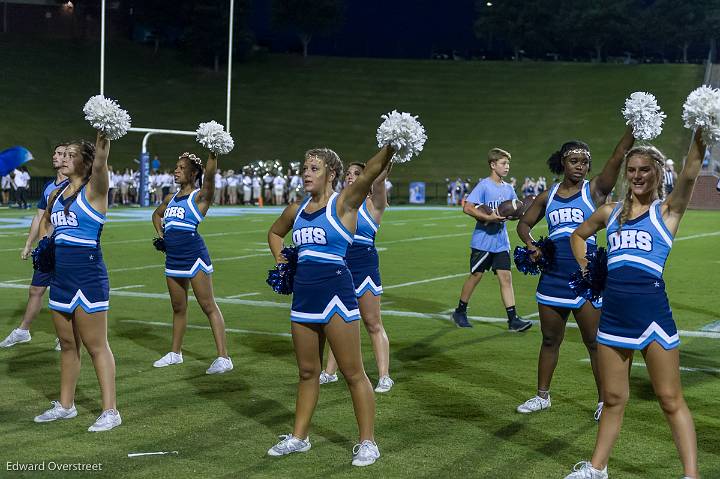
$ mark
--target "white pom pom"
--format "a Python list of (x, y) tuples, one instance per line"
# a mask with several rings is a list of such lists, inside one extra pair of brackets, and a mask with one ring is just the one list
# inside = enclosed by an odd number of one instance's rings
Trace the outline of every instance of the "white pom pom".
[(212, 121), (205, 123), (200, 123), (197, 129), (197, 140), (200, 144), (214, 153), (220, 155), (224, 155), (230, 152), (234, 147), (234, 141), (232, 137), (229, 133), (224, 131), (224, 126), (214, 121)]
[(662, 131), (662, 125), (666, 115), (660, 108), (657, 103), (656, 99), (653, 94), (642, 92), (634, 92), (626, 99), (624, 108), (622, 112), (627, 124), (632, 126), (634, 138), (641, 140), (651, 140), (659, 136)]
[(398, 163), (409, 161), (413, 156), (417, 156), (422, 150), (427, 138), (424, 127), (417, 119), (417, 117), (405, 112), (400, 113), (395, 110), (380, 117), (385, 119), (378, 129), (377, 134), (378, 147), (383, 147), (389, 145), (396, 151), (392, 161)]
[(702, 133), (703, 139), (707, 145), (712, 145), (720, 142), (720, 90), (704, 85), (690, 93), (683, 106), (683, 114), (684, 126), (691, 129), (702, 128)]
[(100, 95), (95, 95), (88, 100), (83, 109), (86, 119), (96, 130), (101, 131), (109, 140), (116, 140), (125, 135), (131, 126), (131, 119), (127, 111), (122, 109), (115, 100), (108, 99)]

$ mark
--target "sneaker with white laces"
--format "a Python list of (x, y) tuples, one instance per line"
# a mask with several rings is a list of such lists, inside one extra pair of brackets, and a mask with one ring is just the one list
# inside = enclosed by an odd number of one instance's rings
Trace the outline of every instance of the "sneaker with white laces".
[(566, 476), (564, 479), (608, 479), (607, 466), (602, 470), (595, 469), (589, 461), (583, 461), (576, 464), (573, 468), (573, 472)]
[(153, 365), (154, 367), (159, 368), (170, 366), (170, 365), (181, 364), (183, 363), (183, 358), (182, 353), (169, 352), (164, 356), (160, 359), (154, 362)]
[(308, 437), (303, 440), (293, 436), (292, 434), (278, 436), (282, 439), (275, 445), (267, 451), (268, 455), (277, 457), (297, 452), (305, 452), (311, 449), (311, 444)]
[(218, 357), (213, 362), (210, 366), (206, 371), (206, 374), (220, 374), (225, 373), (231, 371), (234, 367), (232, 362), (230, 358)]
[(26, 343), (31, 341), (31, 336), (29, 331), (18, 328), (15, 328), (0, 344), (0, 348), (8, 348), (14, 346), (15, 344)]
[(599, 421), (601, 417), (604, 405), (604, 402), (600, 401), (602, 402), (598, 402), (597, 407), (595, 411), (594, 416), (595, 421)]
[(77, 411), (74, 404), (68, 409), (64, 408), (60, 402), (54, 400), (50, 403), (54, 406), (34, 418), (34, 422), (39, 423), (49, 422), (61, 419), (70, 419), (77, 416)]
[(89, 427), (87, 431), (94, 432), (98, 432), (107, 431), (112, 429), (122, 424), (120, 413), (115, 409), (110, 409), (104, 411), (97, 419), (94, 424)]
[(352, 465), (361, 467), (371, 465), (381, 456), (377, 444), (374, 442), (369, 440), (365, 440), (353, 447), (353, 456)]
[(57, 338), (55, 339), (55, 343), (54, 350), (57, 351), (62, 351), (59, 338)]
[(528, 414), (550, 408), (551, 406), (551, 399), (549, 393), (547, 399), (541, 397), (536, 395), (517, 407), (516, 412), (524, 414)]
[(322, 386), (322, 384), (326, 384), (338, 381), (338, 377), (336, 372), (335, 374), (330, 374), (323, 370), (320, 375), (319, 380), (319, 382)]
[(378, 383), (374, 391), (380, 393), (385, 393), (390, 391), (394, 384), (394, 382), (388, 375), (384, 375), (379, 378)]

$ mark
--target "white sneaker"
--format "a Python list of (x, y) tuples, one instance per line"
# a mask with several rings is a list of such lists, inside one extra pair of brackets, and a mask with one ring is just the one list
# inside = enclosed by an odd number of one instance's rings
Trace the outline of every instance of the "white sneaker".
[(312, 447), (308, 437), (303, 440), (295, 437), (291, 434), (278, 436), (282, 439), (275, 445), (267, 451), (267, 454), (271, 456), (280, 456), (298, 452), (306, 452)]
[(62, 349), (61, 347), (59, 338), (57, 338), (55, 339), (55, 343), (54, 350), (57, 351), (61, 351)]
[(371, 465), (381, 456), (377, 445), (374, 441), (366, 440), (360, 444), (356, 444), (353, 448), (353, 456), (352, 465), (361, 467)]
[(377, 387), (375, 388), (375, 392), (381, 393), (385, 393), (390, 391), (394, 384), (394, 381), (387, 375), (380, 377), (378, 381)]
[(323, 370), (320, 375), (319, 380), (319, 382), (322, 386), (322, 384), (326, 384), (339, 381), (338, 380), (338, 378), (337, 374), (330, 374)]
[(169, 352), (164, 356), (160, 359), (154, 362), (153, 365), (154, 367), (159, 368), (170, 366), (170, 365), (181, 364), (183, 363), (183, 358), (182, 353)]
[(545, 399), (537, 395), (531, 398), (524, 403), (518, 406), (516, 410), (518, 413), (527, 414), (539, 411), (550, 408), (551, 404), (551, 399), (549, 393), (547, 399)]
[(31, 341), (31, 336), (28, 330), (17, 328), (12, 331), (0, 344), (0, 348), (7, 348), (11, 347), (16, 344), (25, 343)]
[(70, 419), (77, 416), (77, 411), (74, 404), (68, 409), (64, 408), (59, 401), (51, 401), (52, 408), (39, 415), (34, 418), (34, 422), (39, 423), (50, 422), (59, 419)]
[(104, 411), (97, 419), (94, 424), (89, 427), (88, 431), (92, 432), (96, 432), (107, 431), (112, 429), (122, 424), (121, 417), (119, 413), (116, 409), (110, 409)]
[(598, 402), (597, 407), (595, 411), (594, 416), (595, 421), (599, 421), (601, 417), (603, 409), (604, 403), (604, 402), (600, 401), (602, 402)]
[(573, 469), (573, 472), (566, 476), (564, 479), (608, 479), (607, 466), (602, 470), (595, 469), (589, 461), (583, 461), (576, 464)]
[(206, 371), (206, 374), (220, 374), (225, 373), (231, 371), (234, 367), (232, 362), (230, 358), (218, 357), (213, 362), (210, 366)]

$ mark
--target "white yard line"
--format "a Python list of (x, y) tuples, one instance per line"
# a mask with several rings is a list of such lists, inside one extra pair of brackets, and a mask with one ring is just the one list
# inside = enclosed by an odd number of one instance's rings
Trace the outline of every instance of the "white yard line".
[(674, 241), (680, 241), (699, 238), (707, 237), (712, 236), (716, 236), (720, 235), (720, 231), (717, 231), (713, 232), (698, 234), (675, 238)]
[(128, 289), (133, 289), (145, 287), (145, 285), (127, 285), (129, 286), (125, 286), (113, 288), (110, 289), (111, 292), (116, 291), (118, 291)]
[(469, 273), (462, 273), (456, 274), (432, 278), (410, 282), (387, 286), (383, 286), (384, 290), (397, 288), (409, 286), (448, 279), (455, 278), (462, 276), (467, 276)]
[(256, 292), (248, 292), (250, 293), (245, 293), (229, 296), (228, 296), (225, 298), (231, 299), (243, 297), (260, 295), (262, 293)]
[[(165, 264), (152, 264), (154, 265), (149, 265), (134, 267), (111, 269), (113, 270), (108, 270), (109, 273), (131, 271), (165, 267)], [(219, 262), (230, 261), (255, 257), (265, 256), (269, 256), (268, 252), (263, 253), (253, 254), (238, 256), (212, 259), (213, 263)]]
[(430, 239), (434, 239), (454, 237), (467, 236), (467, 233), (459, 233), (455, 234), (449, 234), (428, 236), (420, 237), (408, 238), (400, 240), (386, 241), (382, 241), (377, 244), (384, 245), (409, 242), (422, 241)]
[[(287, 337), (291, 337), (291, 333), (278, 333), (262, 331), (231, 328), (226, 327), (224, 331), (232, 333), (249, 334), (263, 335)], [(173, 328), (173, 324), (169, 323), (149, 321), (131, 320), (120, 320), (120, 322), (127, 323)], [(210, 326), (187, 324), (187, 328), (194, 329), (211, 330)]]

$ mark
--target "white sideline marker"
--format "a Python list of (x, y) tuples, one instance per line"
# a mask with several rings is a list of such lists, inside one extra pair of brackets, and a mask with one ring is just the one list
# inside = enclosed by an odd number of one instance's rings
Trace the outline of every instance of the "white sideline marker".
[(132, 453), (128, 453), (128, 458), (135, 457), (143, 456), (164, 455), (171, 455), (169, 454), (179, 455), (179, 451), (160, 451), (156, 452), (148, 452)]

